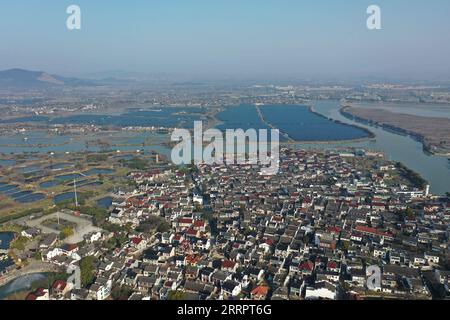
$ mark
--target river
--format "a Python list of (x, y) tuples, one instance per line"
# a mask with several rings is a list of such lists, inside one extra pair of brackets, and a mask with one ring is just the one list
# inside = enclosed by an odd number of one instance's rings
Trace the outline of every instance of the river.
[(362, 148), (384, 152), (389, 160), (401, 162), (411, 169), (419, 173), (425, 179), (430, 183), (430, 190), (433, 194), (442, 195), (450, 191), (450, 163), (447, 158), (432, 155), (424, 152), (422, 144), (409, 136), (405, 136), (387, 131), (381, 128), (362, 124), (346, 118), (340, 114), (340, 101), (318, 101), (313, 104), (315, 111), (325, 116), (348, 124), (352, 124), (369, 130), (375, 134), (375, 139), (368, 140), (357, 142), (353, 142), (322, 144), (305, 144), (299, 143), (297, 146), (305, 148), (332, 148), (348, 146), (358, 148)]

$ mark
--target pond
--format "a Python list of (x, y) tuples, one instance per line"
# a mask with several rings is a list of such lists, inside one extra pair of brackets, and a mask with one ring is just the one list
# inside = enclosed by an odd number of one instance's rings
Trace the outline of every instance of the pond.
[(36, 273), (32, 274), (25, 275), (14, 280), (1, 287), (0, 288), (0, 300), (2, 300), (13, 294), (21, 291), (30, 290), (34, 282), (42, 280), (48, 277), (49, 273)]
[(46, 198), (45, 194), (39, 193), (31, 193), (31, 194), (24, 196), (15, 200), (16, 202), (23, 203), (31, 203), (40, 201)]
[(56, 179), (61, 180), (72, 180), (77, 179), (82, 177), (84, 175), (82, 175), (78, 173), (73, 173), (71, 174), (61, 175), (56, 177)]
[(21, 190), (17, 187), (19, 186), (13, 186), (13, 187), (3, 191), (0, 191), (0, 193), (5, 194), (3, 195), (11, 196), (11, 195), (16, 193), (20, 191)]
[(17, 162), (15, 160), (1, 159), (0, 160), (0, 167), (7, 167), (14, 166)]
[(22, 197), (29, 195), (33, 193), (32, 191), (21, 191), (10, 195), (10, 197), (14, 199), (15, 200), (16, 200)]
[[(14, 237), (15, 236), (13, 232), (0, 232), (0, 253), (5, 253), (10, 248), (10, 244)], [(13, 260), (9, 258), (10, 259), (4, 260), (0, 260), (0, 274), (8, 267), (14, 264)]]
[(112, 197), (107, 197), (97, 200), (97, 205), (101, 208), (107, 209), (112, 206), (112, 201), (113, 201)]
[(18, 171), (24, 174), (29, 174), (41, 171), (41, 167), (37, 165), (30, 165), (32, 166), (21, 167), (17, 168)]
[(90, 182), (83, 184), (79, 186), (80, 188), (90, 186), (99, 186), (103, 185), (103, 182), (99, 181), (94, 181)]
[(51, 165), (45, 168), (47, 169), (54, 170), (54, 171), (70, 167), (72, 167), (75, 165), (71, 163), (58, 163), (56, 164)]
[(14, 233), (12, 232), (0, 232), (0, 250), (8, 250), (10, 246), (11, 241), (14, 239)]
[(55, 180), (49, 180), (51, 181), (47, 181), (40, 184), (40, 187), (45, 189), (54, 187), (60, 184), (62, 182)]
[(63, 202), (67, 200), (71, 200), (75, 201), (75, 193), (73, 192), (67, 192), (58, 195), (54, 197), (54, 202), (57, 204)]
[(33, 191), (26, 191), (22, 190), (16, 185), (11, 185), (3, 183), (0, 183), (0, 193), (13, 199), (17, 202), (20, 203), (30, 203), (39, 201), (45, 199), (45, 195), (41, 193), (33, 193)]
[(0, 193), (5, 194), (9, 191), (15, 189), (17, 189), (18, 185), (4, 184), (3, 182), (0, 186)]
[(102, 168), (93, 168), (83, 173), (84, 175), (89, 176), (101, 174), (110, 174), (114, 173), (114, 170), (110, 169)]

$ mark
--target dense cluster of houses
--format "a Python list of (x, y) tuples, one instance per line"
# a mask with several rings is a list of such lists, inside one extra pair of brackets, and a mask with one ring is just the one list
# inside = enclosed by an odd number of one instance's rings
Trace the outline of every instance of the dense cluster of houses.
[[(59, 282), (56, 289), (33, 295), (40, 297), (56, 297), (72, 299), (109, 299), (115, 290), (126, 289), (128, 299), (291, 299), (363, 299), (369, 297), (412, 298), (427, 299), (447, 296), (450, 277), (448, 258), (450, 204), (448, 199), (429, 195), (427, 190), (418, 190), (399, 174), (399, 170), (380, 155), (361, 151), (336, 152), (332, 151), (297, 151), (282, 149), (280, 157), (280, 172), (274, 176), (262, 176), (259, 165), (204, 165), (194, 168), (162, 167), (144, 172), (134, 172), (128, 177), (139, 186), (134, 192), (114, 201), (110, 211), (109, 224), (119, 226), (118, 231), (89, 235), (82, 247), (71, 245), (46, 248), (41, 258), (68, 268), (87, 256), (94, 256), (97, 260), (94, 281), (87, 286), (71, 285), (69, 290)], [(112, 250), (105, 245), (120, 236), (126, 239)], [(371, 266), (377, 266), (382, 273), (373, 275)]]

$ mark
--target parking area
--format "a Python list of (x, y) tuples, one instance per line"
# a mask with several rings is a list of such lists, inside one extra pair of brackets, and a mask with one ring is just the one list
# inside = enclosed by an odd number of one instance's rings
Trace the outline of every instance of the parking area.
[(65, 225), (69, 222), (71, 226), (75, 226), (73, 228), (74, 234), (63, 241), (66, 243), (75, 243), (83, 241), (84, 234), (85, 235), (95, 231), (100, 231), (101, 229), (97, 227), (93, 226), (92, 221), (88, 218), (77, 216), (70, 212), (64, 211), (66, 212), (59, 212), (44, 216), (34, 219), (28, 220), (24, 219), (21, 221), (25, 226), (30, 227), (35, 227), (41, 230), (41, 232), (46, 234), (53, 233), (59, 234), (60, 230), (59, 225), (55, 224), (49, 224), (48, 221), (58, 221), (59, 218), (60, 223)]

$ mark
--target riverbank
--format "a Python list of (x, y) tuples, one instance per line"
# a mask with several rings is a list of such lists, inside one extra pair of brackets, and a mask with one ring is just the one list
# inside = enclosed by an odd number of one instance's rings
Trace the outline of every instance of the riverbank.
[[(321, 144), (313, 145), (313, 147), (331, 149), (335, 150), (339, 146), (357, 149), (362, 149), (374, 152), (382, 152), (388, 161), (400, 162), (421, 175), (430, 185), (430, 192), (435, 195), (445, 195), (445, 193), (450, 191), (450, 163), (446, 158), (433, 155), (425, 151), (422, 144), (410, 136), (400, 134), (379, 126), (374, 126), (353, 120), (342, 115), (340, 111), (343, 105), (342, 101), (336, 100), (320, 100), (312, 102), (316, 111), (330, 118), (338, 120), (344, 123), (355, 125), (365, 128), (371, 131), (376, 135), (375, 139), (359, 142), (350, 142), (346, 144)], [(309, 148), (308, 144), (302, 144), (298, 147)]]
[[(365, 132), (368, 136), (367, 138), (362, 138), (348, 139), (344, 141), (348, 142), (363, 141), (364, 141), (368, 139), (373, 139), (375, 138), (375, 134), (371, 131), (365, 128), (356, 125), (352, 125), (326, 116), (316, 111), (313, 106), (309, 106), (309, 111), (329, 121), (343, 125), (350, 126), (361, 130)], [(328, 140), (330, 141), (326, 141), (327, 143), (332, 142), (336, 142), (332, 140)], [(343, 142), (344, 140), (339, 140)], [(338, 140), (336, 140), (336, 141), (340, 141)]]
[(422, 143), (424, 151), (437, 156), (447, 157), (450, 156), (450, 119), (438, 118), (430, 118), (411, 115), (394, 113), (386, 110), (366, 109), (359, 109), (349, 105), (345, 105), (340, 108), (340, 114), (350, 120), (373, 126), (379, 126), (386, 130), (402, 135), (407, 135), (419, 142)]

